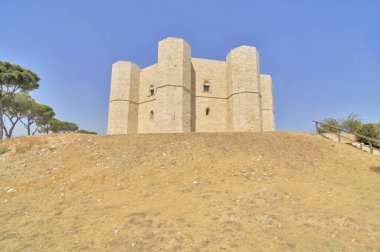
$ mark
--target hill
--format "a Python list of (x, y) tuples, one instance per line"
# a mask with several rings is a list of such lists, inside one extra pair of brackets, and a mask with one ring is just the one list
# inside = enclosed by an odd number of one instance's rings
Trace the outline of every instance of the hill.
[(357, 149), (313, 135), (303, 133), (270, 132), (260, 133), (156, 134), (102, 136), (75, 134), (63, 134), (18, 138), (4, 142), (12, 151), (0, 156), (0, 251), (76, 251), (80, 250), (141, 251), (275, 251), (293, 250), (304, 251), (337, 251), (380, 250), (380, 157), (372, 156)]

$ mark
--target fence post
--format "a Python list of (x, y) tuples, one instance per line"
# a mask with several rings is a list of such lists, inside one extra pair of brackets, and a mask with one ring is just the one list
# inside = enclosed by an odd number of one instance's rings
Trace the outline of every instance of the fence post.
[(315, 122), (316, 134), (319, 134), (318, 129), (318, 122)]
[(372, 140), (369, 140), (370, 153), (373, 154), (373, 147), (371, 141)]
[(340, 129), (337, 130), (338, 138), (338, 142), (341, 143), (341, 140)]

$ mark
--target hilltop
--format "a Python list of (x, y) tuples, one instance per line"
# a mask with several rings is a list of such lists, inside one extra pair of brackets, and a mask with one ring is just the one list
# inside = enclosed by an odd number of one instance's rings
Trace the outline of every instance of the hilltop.
[(1, 146), (6, 146), (12, 150), (0, 156), (0, 251), (45, 251), (52, 250), (65, 251), (90, 250), (129, 251), (226, 251), (311, 250), (315, 251), (338, 250), (380, 250), (380, 157), (370, 155), (352, 147), (306, 133), (267, 132), (261, 133), (150, 134), (101, 136), (77, 134), (59, 134), (17, 138), (3, 142)]

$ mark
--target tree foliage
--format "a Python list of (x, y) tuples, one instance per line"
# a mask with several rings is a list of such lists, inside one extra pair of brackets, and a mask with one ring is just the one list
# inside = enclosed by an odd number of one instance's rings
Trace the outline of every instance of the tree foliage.
[(38, 82), (40, 80), (37, 74), (16, 64), (12, 64), (6, 61), (0, 61), (0, 141), (3, 137), (4, 123), (4, 113), (3, 100), (10, 97), (12, 99), (15, 94), (19, 92), (27, 92), (38, 88), (39, 86)]
[[(380, 133), (375, 124), (369, 123), (367, 123), (362, 126), (358, 132), (358, 134), (371, 138), (375, 139), (380, 140)], [(369, 140), (365, 139), (367, 138), (358, 137), (357, 140), (360, 142), (367, 144), (369, 144)], [(372, 144), (375, 148), (376, 147), (380, 148), (380, 143), (374, 142), (372, 142)]]
[[(27, 105), (23, 111), (23, 115), (20, 121), (24, 126), (26, 128), (28, 136), (29, 135), (34, 135), (38, 130), (41, 125), (44, 125), (52, 119), (55, 115), (55, 114), (54, 110), (50, 107), (46, 105), (38, 103), (32, 98), (29, 96), (26, 103)], [(32, 128), (33, 125), (35, 125), (35, 129), (33, 131)]]
[(76, 133), (87, 134), (92, 134), (97, 135), (97, 132), (89, 131), (81, 129), (81, 130), (76, 131)]
[(96, 134), (98, 133), (84, 130), (79, 130), (78, 126), (74, 123), (70, 122), (61, 121), (55, 118), (55, 113), (53, 108), (35, 101), (28, 93), (28, 92), (38, 88), (39, 86), (38, 82), (40, 80), (37, 74), (16, 64), (12, 64), (6, 61), (0, 61), (0, 140), (2, 140), (4, 131), (7, 138), (12, 136), (14, 128), (18, 123), (22, 123), (26, 129), (28, 135), (33, 135), (37, 132), (42, 133), (60, 133), (75, 132), (87, 134)]
[(327, 118), (321, 121), (325, 124), (327, 125), (320, 125), (318, 129), (318, 133), (328, 133), (330, 132), (337, 133), (338, 131), (337, 127), (341, 127), (340, 126), (339, 120), (332, 118)]
[(42, 133), (65, 133), (74, 132), (78, 130), (79, 128), (77, 125), (77, 124), (71, 122), (61, 121), (55, 118), (50, 119), (46, 124), (42, 125), (41, 126), (39, 131)]
[(341, 119), (339, 121), (340, 126), (345, 129), (351, 132), (356, 133), (363, 127), (363, 123), (360, 118), (358, 114), (352, 113), (348, 115), (348, 116)]
[(6, 137), (9, 138), (12, 136), (14, 128), (15, 128), (16, 124), (20, 121), (23, 116), (25, 110), (28, 106), (28, 100), (30, 96), (24, 93), (19, 93), (12, 96), (4, 96), (3, 101), (3, 109), (4, 115), (8, 120), (10, 126), (8, 127), (3, 126), (5, 133)]

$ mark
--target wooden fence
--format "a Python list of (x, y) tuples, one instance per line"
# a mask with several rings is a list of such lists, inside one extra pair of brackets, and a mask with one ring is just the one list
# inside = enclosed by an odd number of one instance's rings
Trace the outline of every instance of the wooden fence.
[[(374, 147), (374, 143), (378, 143), (378, 146), (380, 146), (380, 140), (375, 139), (371, 138), (352, 132), (349, 131), (343, 128), (331, 125), (322, 122), (316, 121), (312, 121), (315, 123), (316, 131), (317, 134), (321, 134), (325, 132), (336, 134), (338, 138), (338, 142), (341, 142), (342, 138), (344, 138), (354, 142), (353, 140), (347, 137), (343, 134), (341, 133), (347, 133), (355, 136), (356, 137), (360, 137), (361, 139), (365, 139), (368, 141), (369, 145), (370, 153), (372, 154), (374, 153), (374, 149), (378, 149)], [(361, 148), (362, 148), (362, 143), (360, 144)]]

